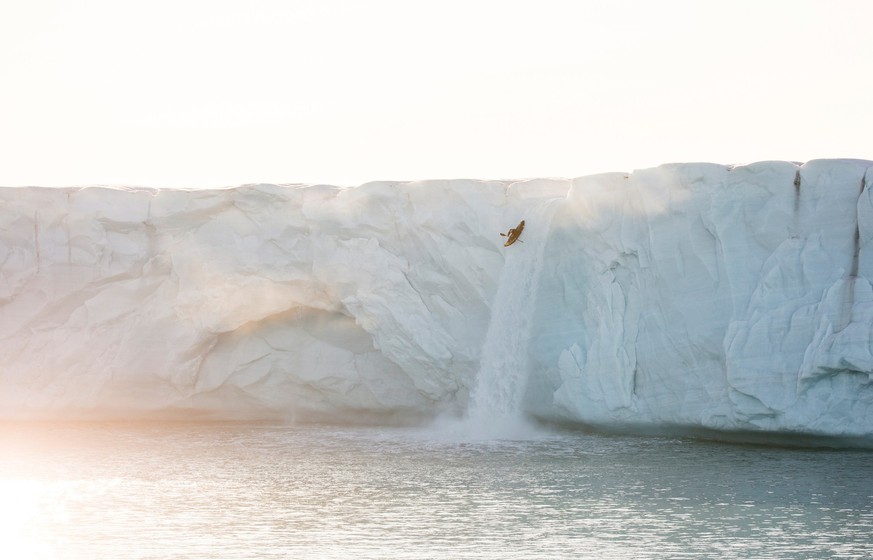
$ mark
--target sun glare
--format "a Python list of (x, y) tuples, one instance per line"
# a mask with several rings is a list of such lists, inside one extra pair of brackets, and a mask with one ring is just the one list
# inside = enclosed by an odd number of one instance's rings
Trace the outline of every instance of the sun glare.
[(0, 530), (0, 550), (4, 558), (28, 560), (32, 559), (51, 558), (51, 549), (35, 526), (47, 516), (46, 507), (46, 489), (41, 482), (32, 480), (0, 480)]

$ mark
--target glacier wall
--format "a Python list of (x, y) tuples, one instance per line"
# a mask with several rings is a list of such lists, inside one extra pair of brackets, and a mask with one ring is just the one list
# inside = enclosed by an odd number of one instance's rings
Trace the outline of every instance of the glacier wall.
[[(680, 164), (566, 180), (371, 183), (356, 187), (254, 185), (222, 190), (0, 188), (0, 418), (194, 417), (198, 418), (415, 419), (443, 413), (464, 414), (475, 388), (489, 323), (507, 309), (494, 298), (503, 284), (517, 281), (508, 271), (512, 259), (539, 258), (526, 320), (529, 335), (508, 343), (523, 353), (525, 366), (516, 397), (520, 411), (546, 419), (608, 426), (633, 425), (789, 432), (873, 438), (873, 204), (868, 189), (873, 161), (819, 160), (806, 163), (762, 162), (748, 165)], [(499, 234), (526, 217), (525, 236), (544, 236), (539, 255), (531, 242), (505, 247)], [(550, 223), (530, 219), (551, 203)]]

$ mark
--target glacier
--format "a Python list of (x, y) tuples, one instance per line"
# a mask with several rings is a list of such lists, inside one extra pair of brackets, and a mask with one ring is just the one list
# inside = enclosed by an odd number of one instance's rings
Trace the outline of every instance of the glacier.
[[(871, 160), (816, 160), (805, 163), (761, 162), (744, 165), (689, 163), (564, 180), (375, 182), (349, 188), (320, 185), (255, 185), (207, 190), (96, 187), (74, 188), (4, 187), (0, 191), (0, 413), (1, 419), (185, 418), (419, 422), (442, 415), (462, 416), (487, 406), (543, 420), (609, 428), (627, 426), (873, 438), (873, 201), (870, 194)], [(528, 221), (521, 243), (506, 248), (499, 234), (522, 220)]]

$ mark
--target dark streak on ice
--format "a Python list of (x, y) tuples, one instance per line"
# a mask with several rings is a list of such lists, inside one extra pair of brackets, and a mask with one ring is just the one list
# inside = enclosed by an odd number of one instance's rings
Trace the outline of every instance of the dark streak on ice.
[(794, 208), (796, 214), (799, 209), (799, 200), (801, 181), (801, 176), (799, 168), (796, 172), (795, 177), (793, 184), (794, 185), (795, 193)]

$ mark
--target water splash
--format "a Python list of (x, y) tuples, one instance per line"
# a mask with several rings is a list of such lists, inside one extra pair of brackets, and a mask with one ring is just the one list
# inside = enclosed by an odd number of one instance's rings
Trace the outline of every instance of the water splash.
[(521, 242), (507, 249), (504, 266), (492, 306), (491, 318), (482, 351), (476, 386), (472, 392), (467, 424), (472, 438), (491, 437), (500, 439), (527, 438), (535, 431), (523, 418), (522, 402), (527, 385), (528, 373), (528, 348), (532, 329), (536, 295), (543, 264), (543, 255), (553, 216), (560, 199), (553, 199), (544, 202), (529, 215)]

